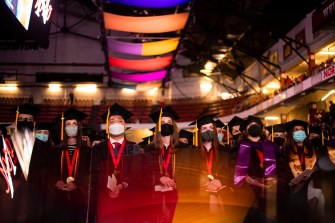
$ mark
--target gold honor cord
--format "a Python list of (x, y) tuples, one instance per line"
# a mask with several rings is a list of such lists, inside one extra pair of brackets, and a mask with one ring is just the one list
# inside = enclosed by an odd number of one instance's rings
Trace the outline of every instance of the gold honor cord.
[(229, 126), (227, 124), (227, 144), (229, 145), (230, 140), (229, 137), (230, 137), (229, 132)]
[(274, 135), (273, 124), (272, 126), (271, 137), (271, 141), (274, 142)]
[(17, 131), (17, 127), (19, 112), (19, 107), (18, 105), (16, 112), (15, 126), (15, 133)]
[(323, 147), (324, 143), (324, 132), (322, 131), (321, 133), (322, 145)]
[(60, 180), (62, 180), (63, 174), (63, 165), (64, 161), (63, 163), (64, 155), (64, 150), (62, 150), (61, 157), (61, 165), (60, 163), (61, 167), (61, 171)]
[(195, 136), (195, 145), (197, 148), (198, 144), (198, 128), (197, 121), (196, 119), (196, 123)]
[(162, 109), (161, 107), (158, 121), (157, 125), (158, 123), (158, 132), (161, 132), (161, 127), (162, 113)]
[(108, 138), (109, 138), (109, 134), (108, 123), (110, 112), (110, 106), (108, 109), (106, 120), (106, 133)]
[(64, 118), (65, 120), (64, 116), (64, 112), (62, 112), (61, 123), (61, 142), (64, 138)]

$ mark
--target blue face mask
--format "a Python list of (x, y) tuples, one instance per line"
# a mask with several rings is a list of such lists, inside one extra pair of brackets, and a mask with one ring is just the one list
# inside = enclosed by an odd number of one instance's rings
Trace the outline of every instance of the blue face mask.
[(47, 142), (48, 140), (48, 135), (39, 133), (37, 133), (36, 136), (36, 138), (44, 142)]
[(293, 134), (293, 138), (295, 142), (300, 143), (304, 141), (306, 137), (307, 137), (305, 132), (301, 130), (297, 131), (296, 130)]
[(223, 135), (219, 134), (218, 133), (218, 138), (219, 142), (222, 142), (223, 139)]

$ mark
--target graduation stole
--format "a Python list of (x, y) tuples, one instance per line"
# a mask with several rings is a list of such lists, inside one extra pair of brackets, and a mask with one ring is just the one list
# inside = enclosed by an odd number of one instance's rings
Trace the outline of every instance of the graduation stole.
[(75, 177), (77, 173), (77, 169), (79, 164), (79, 148), (76, 146), (74, 150), (74, 153), (72, 159), (70, 159), (70, 157), (68, 149), (64, 150), (62, 150), (61, 159), (61, 178), (63, 175), (64, 155), (65, 153), (67, 167), (68, 171), (68, 176), (66, 180), (67, 184), (68, 183), (75, 181)]
[[(302, 168), (301, 164), (297, 150), (297, 148), (294, 144), (294, 151), (290, 151), (289, 164), (292, 174), (296, 177), (304, 171)], [(304, 158), (305, 160), (305, 169), (313, 169), (314, 166), (316, 162), (316, 156), (314, 152), (313, 150), (313, 153), (312, 157), (306, 157), (306, 153)], [(304, 154), (304, 151), (303, 152)]]
[[(173, 179), (175, 171), (175, 154), (173, 154), (171, 155), (173, 149), (174, 148), (170, 145), (167, 150), (167, 151), (163, 148), (161, 149), (161, 153), (159, 158), (159, 162), (160, 174), (165, 176), (170, 177)], [(172, 157), (172, 176), (169, 175), (168, 170), (169, 165), (171, 160)], [(166, 159), (164, 159), (165, 155), (165, 152), (167, 152), (168, 153)]]
[(204, 151), (205, 155), (204, 153), (206, 159), (207, 175), (210, 180), (213, 180), (214, 178), (213, 174), (212, 174), (213, 158), (213, 153), (214, 155), (213, 149), (210, 149), (209, 154), (210, 152), (209, 157), (208, 159), (207, 154), (206, 148)]
[(329, 157), (332, 163), (335, 165), (335, 148), (333, 147), (328, 147), (328, 151)]
[(273, 143), (267, 140), (266, 141), (260, 142), (251, 142), (243, 141), (240, 143), (240, 147), (238, 155), (237, 162), (234, 174), (234, 185), (236, 186), (240, 186), (245, 178), (247, 174), (249, 165), (250, 158), (250, 154), (251, 146), (258, 147), (262, 148), (263, 151), (263, 155), (265, 167), (264, 178), (274, 177), (276, 173), (276, 161)]
[(113, 166), (114, 164), (114, 169), (113, 173), (116, 177), (117, 176), (120, 174), (120, 170), (118, 170), (118, 165), (121, 159), (122, 154), (126, 144), (126, 140), (124, 139), (122, 143), (118, 153), (116, 157), (115, 154), (115, 150), (114, 152), (112, 144), (110, 140), (108, 140), (108, 144), (109, 150), (112, 158)]

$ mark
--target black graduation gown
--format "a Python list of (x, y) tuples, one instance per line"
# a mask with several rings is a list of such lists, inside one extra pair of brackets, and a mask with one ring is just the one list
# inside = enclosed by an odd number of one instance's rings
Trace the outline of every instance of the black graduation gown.
[(48, 222), (85, 222), (88, 211), (87, 209), (88, 205), (89, 174), (91, 157), (91, 148), (84, 145), (79, 148), (79, 158), (77, 166), (77, 172), (74, 177), (75, 179), (76, 189), (69, 191), (62, 190), (55, 187), (57, 181), (61, 180), (65, 183), (68, 176), (68, 169), (65, 154), (63, 160), (63, 175), (61, 172), (61, 163), (62, 151), (66, 151), (68, 149), (57, 146), (52, 150), (52, 168), (51, 166), (52, 173), (50, 186), (52, 187), (50, 192), (52, 197), (50, 200), (52, 208), (48, 214)]
[[(11, 198), (11, 194), (10, 191), (6, 192), (7, 188), (8, 190), (8, 184), (2, 172), (0, 175), (0, 222), (6, 223), (10, 223), (15, 222), (16, 214), (16, 210), (14, 204), (15, 200), (13, 199), (17, 197), (16, 192), (16, 188), (17, 190), (18, 186), (23, 179), (22, 172), (18, 161), (16, 155), (16, 153), (10, 139), (8, 138), (7, 138), (9, 143), (14, 151), (12, 152), (13, 156), (11, 156), (13, 162), (16, 167), (16, 172), (15, 176), (12, 170), (11, 175), (11, 176), (14, 189), (14, 198)], [(0, 150), (1, 158), (5, 158), (3, 148), (4, 148), (2, 140), (2, 135), (0, 138)], [(1, 172), (6, 170), (4, 170), (2, 166), (1, 168)]]
[[(286, 147), (285, 150), (286, 153), (284, 158), (285, 164), (285, 173), (281, 173), (280, 176), (283, 186), (284, 190), (282, 190), (281, 196), (287, 201), (286, 206), (286, 212), (287, 212), (285, 216), (278, 216), (283, 218), (284, 221), (289, 223), (302, 222), (314, 222), (313, 217), (314, 214), (309, 212), (309, 206), (307, 196), (308, 190), (308, 186), (309, 182), (313, 179), (316, 172), (312, 174), (310, 179), (304, 182), (303, 186), (298, 190), (297, 190), (295, 186), (292, 187), (288, 186), (289, 182), (294, 178), (292, 171), (289, 165), (290, 160), (290, 156), (295, 152), (293, 148)], [(314, 152), (312, 156), (317, 156)], [(305, 153), (305, 159), (307, 156)], [(282, 193), (285, 191), (286, 193)]]
[(140, 219), (134, 213), (140, 204), (139, 196), (141, 189), (140, 183), (141, 173), (141, 160), (142, 154), (138, 145), (132, 142), (126, 140), (125, 146), (117, 168), (121, 172), (116, 176), (117, 184), (124, 182), (128, 184), (127, 188), (122, 189), (118, 198), (111, 198), (108, 194), (109, 189), (107, 188), (108, 176), (111, 177), (115, 169), (110, 152), (107, 140), (101, 142), (93, 147), (92, 162), (93, 162), (92, 169), (92, 188), (90, 212), (91, 217), (95, 218), (97, 222), (113, 222), (117, 223), (122, 222), (135, 222)]
[(229, 154), (223, 150), (214, 150), (211, 175), (216, 179), (220, 180), (221, 184), (225, 187), (217, 192), (212, 192), (206, 191), (206, 185), (209, 181), (208, 172), (207, 161), (209, 161), (210, 153), (204, 148), (194, 148), (195, 153), (192, 168), (194, 173), (192, 181), (193, 186), (192, 190), (192, 205), (194, 205), (195, 212), (191, 214), (190, 221), (198, 221), (199, 219), (208, 222), (224, 222), (229, 220), (227, 219), (239, 219), (243, 220), (242, 216), (245, 214), (245, 207), (240, 207), (239, 201), (234, 198), (236, 198), (232, 190), (233, 184), (233, 179), (231, 167), (229, 162), (227, 162)]
[[(165, 222), (171, 222), (178, 214), (175, 206), (183, 206), (189, 202), (190, 189), (195, 186), (192, 182), (192, 177), (194, 180), (194, 173), (193, 175), (191, 165), (194, 160), (194, 150), (191, 146), (177, 145), (171, 149), (170, 156), (170, 161), (167, 167), (167, 174), (165, 171), (163, 165), (163, 158), (166, 162), (168, 155), (169, 149), (165, 149), (165, 159), (160, 149), (156, 149), (154, 143), (152, 143), (145, 148), (146, 153), (144, 154), (145, 158), (143, 170), (145, 170), (144, 175), (145, 181), (151, 185), (147, 185), (148, 193), (145, 200), (147, 208), (144, 212), (146, 212), (147, 221), (152, 222), (156, 222), (155, 220), (159, 219)], [(160, 180), (161, 176), (168, 176), (174, 180), (177, 187), (170, 191), (163, 192), (155, 190), (155, 186), (161, 185)]]
[(51, 144), (40, 140), (39, 139), (35, 139), (29, 167), (28, 178), (27, 180), (22, 180), (20, 186), (17, 191), (19, 198), (15, 204), (18, 212), (17, 217), (17, 222), (30, 222), (34, 223), (41, 222), (45, 222), (44, 216), (47, 208), (46, 202), (48, 177), (48, 165), (50, 164), (51, 156)]

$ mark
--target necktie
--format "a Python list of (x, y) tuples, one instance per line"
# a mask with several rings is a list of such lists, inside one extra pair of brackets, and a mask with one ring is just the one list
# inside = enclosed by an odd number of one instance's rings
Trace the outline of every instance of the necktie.
[(114, 154), (118, 155), (120, 147), (120, 143), (116, 142), (113, 142), (114, 148)]

